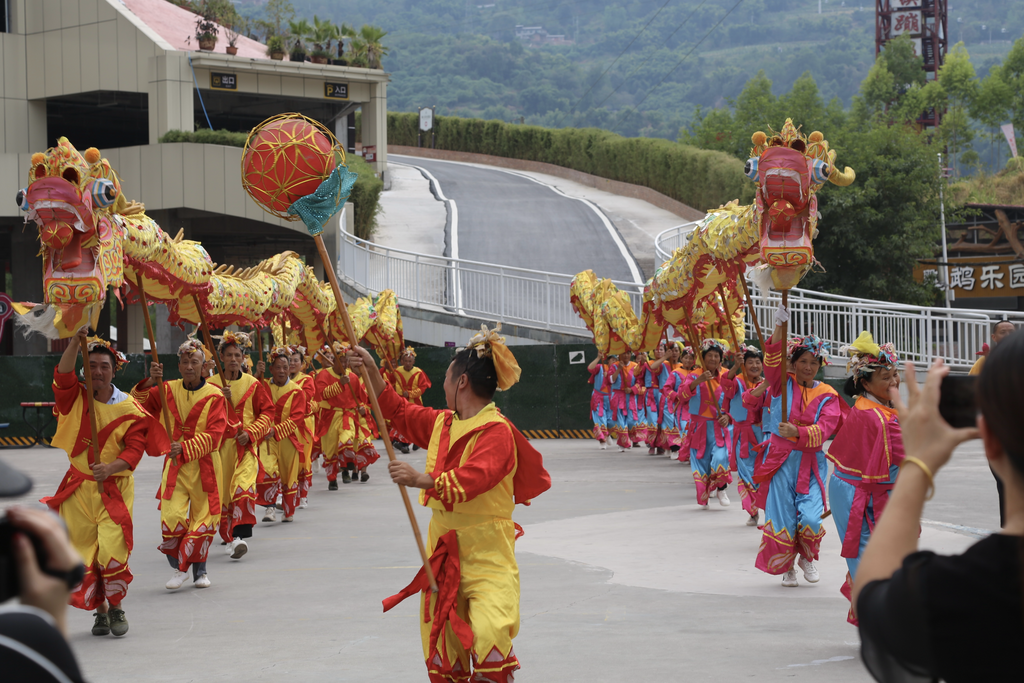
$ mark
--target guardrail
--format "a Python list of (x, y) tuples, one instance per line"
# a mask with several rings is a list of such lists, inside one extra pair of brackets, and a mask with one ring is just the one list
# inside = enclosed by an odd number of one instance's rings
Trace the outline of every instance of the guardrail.
[[(589, 333), (583, 322), (571, 308), (569, 289), (573, 275), (544, 272), (459, 259), (426, 255), (387, 247), (363, 240), (343, 231), (339, 237), (338, 276), (357, 288), (372, 293), (391, 288), (403, 305), (436, 310), (587, 337)], [(615, 282), (618, 288), (629, 293), (636, 310), (641, 308), (642, 288), (635, 283)]]
[[(992, 324), (1005, 318), (1019, 324), (1024, 322), (1024, 313), (958, 308), (915, 306), (835, 295), (795, 288), (789, 294), (790, 329), (793, 334), (814, 334), (831, 343), (833, 355), (837, 355), (840, 347), (850, 343), (864, 330), (871, 332), (876, 341), (893, 343), (902, 361), (929, 364), (934, 357), (941, 357), (955, 369), (964, 370), (973, 365), (982, 346), (990, 341)], [(781, 302), (781, 293), (772, 291), (765, 293), (751, 286), (751, 299), (765, 335), (774, 328), (774, 311)], [(665, 230), (656, 237), (656, 255), (663, 261), (670, 259), (674, 250), (684, 245), (693, 225), (687, 224)], [(752, 319), (747, 316), (748, 339), (756, 336)]]

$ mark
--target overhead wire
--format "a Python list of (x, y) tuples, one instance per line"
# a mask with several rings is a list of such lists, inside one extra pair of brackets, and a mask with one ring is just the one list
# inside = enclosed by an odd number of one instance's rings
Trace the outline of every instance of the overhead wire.
[[(623, 79), (621, 83), (617, 86), (600, 102), (592, 107), (591, 110), (599, 108), (618, 91), (620, 87), (629, 81), (632, 76), (644, 66), (651, 61), (657, 52), (655, 49), (651, 54)], [(683, 22), (679, 24), (673, 32), (667, 36), (660, 47), (664, 47), (673, 36), (681, 29), (698, 10), (706, 4), (708, 0), (703, 0), (686, 18)]]
[(631, 106), (639, 113), (639, 106), (673, 73), (686, 61), (689, 57), (710, 35), (715, 30), (721, 25), (724, 21), (744, 0), (738, 0), (726, 13), (684, 56), (657, 84), (655, 84), (639, 102)]
[(591, 85), (587, 90), (566, 113), (562, 115), (553, 127), (558, 128), (564, 118), (574, 112), (576, 108), (618, 61), (647, 29), (667, 5), (672, 0), (665, 0), (665, 2), (655, 13), (647, 23), (633, 38), (605, 70)]

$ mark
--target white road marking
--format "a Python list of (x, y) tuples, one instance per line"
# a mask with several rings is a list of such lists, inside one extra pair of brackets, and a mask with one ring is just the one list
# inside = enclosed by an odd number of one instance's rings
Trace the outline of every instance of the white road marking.
[(814, 660), (810, 663), (794, 664), (789, 665), (786, 667), (782, 667), (776, 670), (781, 670), (814, 666), (818, 666), (826, 663), (830, 663), (851, 660), (856, 658), (852, 656), (836, 656), (828, 659)]

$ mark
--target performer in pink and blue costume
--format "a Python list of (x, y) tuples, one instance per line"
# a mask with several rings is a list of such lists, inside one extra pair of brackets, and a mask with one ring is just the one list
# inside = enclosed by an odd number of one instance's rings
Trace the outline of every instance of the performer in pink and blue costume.
[(688, 402), (691, 426), (689, 442), (689, 448), (698, 505), (707, 510), (709, 497), (718, 497), (720, 505), (727, 506), (731, 503), (726, 491), (728, 484), (732, 482), (728, 449), (728, 431), (729, 417), (724, 408), (724, 394), (719, 383), (728, 372), (720, 365), (727, 349), (716, 339), (705, 339), (701, 346), (703, 372), (687, 374), (680, 396)]
[(593, 425), (593, 435), (599, 442), (602, 450), (607, 448), (607, 441), (609, 434), (609, 422), (612, 418), (610, 400), (610, 378), (604, 356), (600, 354), (587, 366), (591, 376), (588, 382), (594, 385), (591, 401), (591, 410)]
[[(783, 378), (781, 368), (783, 348), (782, 324), (788, 317), (788, 311), (781, 307), (776, 314), (777, 327), (765, 350), (764, 371), (771, 390), (771, 420), (766, 430), (771, 434), (765, 459), (755, 471), (754, 482), (760, 486), (759, 496), (764, 498), (765, 519), (761, 546), (755, 562), (756, 567), (769, 574), (784, 575), (782, 585), (786, 587), (798, 586), (794, 562), (798, 563), (807, 582), (816, 583), (820, 577), (813, 561), (817, 559), (823, 535), (822, 517), (826, 509), (824, 481), (827, 476), (827, 464), (823, 446), (836, 429), (841, 417), (840, 398), (832, 387), (814, 379), (823, 364), (827, 362), (828, 345), (816, 336), (794, 337), (788, 342), (789, 372)], [(787, 396), (787, 416), (782, 420), (781, 395), (784, 390)]]
[(633, 382), (629, 392), (628, 400), (629, 410), (637, 416), (630, 430), (630, 438), (634, 448), (638, 447), (641, 443), (646, 441), (648, 431), (646, 405), (646, 390), (643, 379), (643, 370), (647, 364), (647, 354), (642, 352), (636, 355), (636, 361), (629, 364), (629, 368), (633, 378)]
[[(677, 458), (680, 463), (690, 463), (690, 451), (689, 444), (691, 429), (689, 407), (689, 401), (677, 398), (675, 418), (677, 427), (679, 431), (679, 445)], [(679, 345), (681, 350), (680, 368), (674, 371), (679, 375), (678, 385), (680, 389), (684, 386), (687, 377), (694, 372), (695, 362), (695, 355), (693, 349), (689, 346), (683, 344)]]
[(611, 418), (609, 422), (609, 435), (618, 445), (621, 453), (632, 447), (631, 433), (634, 429), (639, 418), (634, 400), (631, 408), (630, 402), (631, 392), (634, 382), (633, 372), (630, 368), (630, 353), (626, 352), (619, 355), (608, 367), (610, 386), (610, 398)]
[(762, 381), (763, 354), (755, 347), (741, 346), (742, 357), (737, 359), (729, 373), (721, 379), (721, 386), (732, 423), (729, 458), (731, 469), (737, 472), (739, 479), (737, 487), (743, 508), (749, 515), (747, 526), (757, 526), (759, 513), (756, 497), (757, 486), (753, 480), (755, 465), (763, 436), (761, 428), (762, 413), (759, 406), (749, 409), (745, 407), (745, 396)]
[[(849, 600), (860, 556), (881, 516), (893, 488), (904, 453), (898, 416), (891, 403), (888, 389), (898, 387), (898, 358), (891, 344), (876, 345), (868, 332), (863, 332), (851, 346), (843, 349), (853, 356), (846, 368), (850, 374), (843, 392), (856, 400), (830, 446), (828, 456), (835, 466), (829, 485), (829, 495), (836, 528), (843, 541), (841, 555), (847, 560), (848, 574), (840, 592)], [(851, 606), (846, 620), (857, 625)]]

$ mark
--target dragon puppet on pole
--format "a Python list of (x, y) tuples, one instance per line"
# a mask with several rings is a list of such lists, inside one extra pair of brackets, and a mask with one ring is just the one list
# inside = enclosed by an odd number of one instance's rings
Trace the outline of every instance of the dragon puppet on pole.
[(572, 305), (593, 335), (599, 351), (608, 356), (628, 350), (651, 352), (671, 326), (696, 349), (703, 338), (715, 338), (731, 350), (745, 339), (745, 277), (748, 270), (758, 268), (760, 282), (785, 292), (795, 286), (814, 264), (813, 240), (818, 232), (817, 191), (827, 182), (846, 187), (855, 181), (855, 171), (847, 166), (842, 172), (835, 164), (836, 155), (820, 131), (804, 136), (788, 118), (780, 131), (769, 136), (760, 130), (752, 135), (752, 150), (744, 172), (756, 185), (755, 203), (742, 207), (735, 201), (708, 213), (695, 227), (686, 245), (676, 250), (670, 260), (660, 266), (644, 289), (641, 314), (638, 318), (626, 293), (618, 290), (610, 280), (601, 280), (590, 270), (576, 274), (569, 289)]

